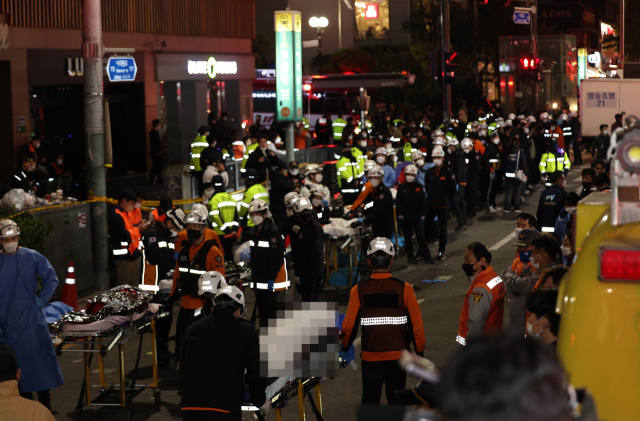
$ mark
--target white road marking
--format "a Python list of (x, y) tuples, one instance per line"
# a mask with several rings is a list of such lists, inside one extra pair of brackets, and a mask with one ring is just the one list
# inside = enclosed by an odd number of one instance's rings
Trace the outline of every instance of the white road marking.
[(503, 239), (489, 248), (490, 251), (495, 250), (497, 250), (515, 238), (516, 235), (514, 231), (507, 236)]
[(355, 347), (356, 347), (360, 346), (361, 342), (361, 337), (358, 337), (354, 340), (353, 345)]
[(447, 275), (443, 276), (438, 276), (433, 279), (439, 279), (448, 280), (452, 278), (454, 276), (450, 275)]
[(419, 299), (418, 302), (418, 304), (420, 304), (426, 300), (424, 299)]

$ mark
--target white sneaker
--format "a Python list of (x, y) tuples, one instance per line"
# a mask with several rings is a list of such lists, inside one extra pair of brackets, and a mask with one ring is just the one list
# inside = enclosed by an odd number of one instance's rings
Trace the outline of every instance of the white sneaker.
[(489, 208), (489, 212), (492, 213), (493, 213), (503, 210), (503, 208), (496, 206), (497, 207), (490, 206)]

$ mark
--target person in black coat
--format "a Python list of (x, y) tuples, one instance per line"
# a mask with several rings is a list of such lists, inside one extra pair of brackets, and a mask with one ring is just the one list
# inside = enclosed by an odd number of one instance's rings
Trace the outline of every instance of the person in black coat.
[(481, 167), (481, 163), (482, 155), (474, 149), (473, 142), (469, 139), (464, 139), (461, 143), (461, 148), (464, 154), (464, 157), (467, 168), (467, 185), (464, 192), (465, 194), (467, 214), (467, 218), (472, 218), (476, 216), (476, 212), (475, 207), (478, 194), (478, 185)]
[(316, 138), (313, 142), (313, 146), (320, 145), (328, 145), (333, 144), (333, 136), (334, 136), (332, 123), (330, 114), (326, 114), (316, 120), (315, 130)]
[(567, 193), (564, 188), (566, 181), (564, 174), (560, 171), (551, 174), (550, 179), (553, 184), (548, 188), (542, 191), (540, 197), (536, 215), (537, 221), (536, 229), (541, 232), (553, 233), (555, 229), (555, 223), (564, 205), (564, 200)]
[(384, 175), (382, 169), (378, 166), (374, 166), (367, 175), (367, 177), (373, 188), (372, 196), (374, 197), (370, 207), (364, 210), (365, 217), (363, 222), (372, 227), (372, 238), (383, 237), (391, 239), (394, 232), (394, 224), (393, 207), (394, 201), (390, 190), (382, 182)]
[(151, 184), (160, 183), (164, 183), (162, 176), (162, 160), (163, 150), (159, 132), (160, 126), (160, 121), (156, 118), (152, 123), (152, 129), (149, 133), (150, 143), (150, 154), (152, 161), (152, 167), (151, 167), (149, 183)]
[[(427, 212), (427, 200), (425, 191), (423, 186), (415, 180), (418, 170), (416, 166), (412, 165), (408, 165), (405, 169), (405, 182), (398, 187), (398, 192), (396, 196), (396, 205), (397, 217), (401, 225), (405, 240), (405, 248), (409, 263), (417, 263), (419, 258), (423, 258), (426, 263), (434, 264), (435, 262), (431, 257), (426, 240), (424, 236), (424, 222)], [(417, 255), (413, 254), (412, 233), (415, 233), (418, 241), (419, 249)]]
[(236, 287), (224, 287), (217, 295), (213, 312), (207, 317), (192, 324), (185, 333), (180, 356), (180, 371), (183, 382), (181, 404), (183, 420), (243, 420), (241, 407), (245, 402), (245, 383), (249, 385), (250, 402), (254, 405), (266, 410), (269, 405), (265, 393), (265, 385), (260, 376), (260, 345), (254, 326), (243, 319), (246, 307), (232, 299), (229, 295), (219, 293), (228, 289), (232, 293), (243, 295)]
[(271, 184), (270, 193), (270, 209), (273, 216), (273, 219), (279, 231), (282, 233), (286, 232), (287, 224), (287, 219), (286, 208), (284, 200), (285, 195), (296, 190), (295, 184), (287, 178), (286, 173), (288, 167), (286, 163), (278, 159), (275, 162), (275, 169), (270, 172), (270, 180)]
[(267, 176), (269, 173), (269, 168), (276, 165), (277, 159), (275, 152), (268, 149), (268, 141), (265, 135), (261, 135), (259, 139), (259, 147), (257, 148), (250, 154), (245, 167), (246, 170), (253, 168), (259, 173), (259, 182), (263, 182), (267, 180)]
[(308, 299), (309, 294), (321, 294), (323, 290), (324, 264), (324, 233), (322, 227), (318, 221), (313, 217), (312, 206), (308, 198), (301, 198), (293, 204), (296, 220), (290, 234), (291, 240), (292, 254), (295, 270), (296, 291)]
[(498, 132), (494, 131), (491, 136), (491, 141), (487, 145), (483, 157), (482, 166), (489, 169), (489, 187), (487, 197), (490, 212), (496, 212), (503, 209), (496, 205), (496, 197), (498, 189), (502, 186), (502, 175), (504, 171), (502, 169), (502, 145)]
[(29, 157), (25, 154), (20, 154), (17, 158), (17, 168), (13, 175), (11, 179), (11, 189), (21, 189), (26, 192), (32, 191), (32, 180), (29, 179), (28, 174), (31, 168), (31, 162), (29, 161)]
[(455, 229), (455, 231), (461, 231), (466, 230), (466, 217), (467, 213), (466, 206), (464, 199), (464, 193), (467, 182), (467, 168), (463, 154), (458, 148), (459, 144), (458, 140), (454, 138), (447, 140), (447, 153), (445, 158), (447, 162), (447, 166), (452, 170), (456, 178), (456, 191), (452, 199), (451, 206), (452, 212), (458, 221), (458, 225)]

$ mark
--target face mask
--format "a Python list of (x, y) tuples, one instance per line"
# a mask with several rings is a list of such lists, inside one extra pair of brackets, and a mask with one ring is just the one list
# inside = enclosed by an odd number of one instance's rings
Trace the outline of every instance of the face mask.
[(137, 202), (136, 203), (134, 206), (134, 208), (139, 209), (141, 208), (142, 204)]
[(473, 276), (475, 273), (475, 269), (472, 267), (475, 265), (473, 265), (465, 263), (462, 266), (463, 271), (464, 271), (466, 276), (469, 277)]
[(407, 182), (410, 183), (411, 183), (415, 180), (415, 176), (410, 175), (412, 176), (407, 175), (406, 178), (405, 176)]
[(563, 256), (569, 256), (571, 254), (571, 250), (569, 246), (562, 245), (560, 248)]
[(528, 134), (529, 132), (529, 128), (525, 128), (524, 131), (525, 134)]
[(378, 156), (376, 159), (377, 162), (381, 164), (384, 164), (385, 162), (385, 157), (381, 156)]
[(264, 148), (260, 147), (259, 149), (264, 152), (267, 150), (267, 147)]
[(364, 147), (363, 148), (367, 146), (367, 141), (360, 141), (359, 143), (360, 147)]
[(433, 159), (433, 164), (437, 167), (441, 166), (443, 162), (443, 159), (441, 158), (437, 159)]
[(576, 212), (577, 208), (575, 207), (565, 207), (565, 210), (570, 214), (574, 214)]
[(255, 225), (259, 225), (263, 222), (264, 218), (261, 216), (251, 216), (251, 218)]
[(382, 139), (384, 137), (382, 135), (378, 135), (378, 139)]
[(410, 140), (409, 141), (414, 144), (417, 143), (417, 138), (413, 137), (408, 139)]
[(275, 143), (278, 144), (282, 143), (281, 139), (282, 138), (278, 137), (275, 139)]
[(471, 149), (465, 149), (462, 151), (466, 154), (469, 154), (471, 151)]
[(492, 143), (496, 145), (498, 145), (500, 142), (500, 138), (498, 137), (496, 137), (492, 139)]
[(200, 230), (196, 229), (188, 229), (187, 232), (187, 237), (189, 241), (194, 242), (198, 240), (201, 237), (202, 233)]
[(312, 199), (312, 203), (314, 207), (318, 207), (318, 206), (322, 205), (322, 199)]
[(6, 252), (4, 253), (10, 254), (14, 253), (17, 250), (18, 244), (17, 240), (16, 242), (11, 242), (3, 245), (3, 250)]
[(482, 137), (486, 136), (487, 133), (486, 130), (481, 130), (479, 133), (480, 136)]
[(318, 184), (319, 183), (322, 181), (323, 177), (323, 175), (318, 173), (317, 175), (316, 173), (315, 180)]
[(592, 185), (592, 182), (582, 182), (582, 185), (585, 190), (587, 190), (591, 189)]
[(63, 161), (62, 159), (57, 159), (56, 162), (57, 165), (62, 165)]
[(379, 186), (380, 182), (378, 179), (374, 178), (373, 177), (370, 181), (372, 186), (375, 188)]
[(292, 169), (288, 171), (290, 172), (289, 173), (294, 176), (298, 175), (299, 171), (298, 169)]
[(603, 135), (607, 135), (608, 133), (608, 131), (607, 130), (603, 130), (602, 133)]
[(540, 267), (540, 263), (537, 263), (533, 261), (541, 254), (539, 254), (532, 258), (531, 257), (531, 262), (532, 266), (536, 269), (539, 269)]
[(544, 319), (541, 318), (536, 322), (533, 324), (531, 324), (527, 322), (527, 331), (528, 335), (526, 336), (529, 336), (533, 338), (539, 339), (540, 336), (542, 332), (542, 330), (536, 334), (533, 334), (532, 329), (533, 331), (533, 326), (537, 324)]
[(397, 155), (394, 155), (393, 158), (393, 162), (397, 162), (398, 158)]
[(34, 148), (38, 149), (40, 147), (40, 143), (35, 143), (33, 144)]
[(521, 262), (526, 263), (528, 263), (529, 262), (531, 258), (532, 250), (528, 250), (530, 251), (519, 251), (518, 254)]

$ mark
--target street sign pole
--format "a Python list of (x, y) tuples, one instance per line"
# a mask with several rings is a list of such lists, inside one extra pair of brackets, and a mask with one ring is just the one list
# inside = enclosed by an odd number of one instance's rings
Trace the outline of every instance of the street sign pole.
[(450, 47), (449, 40), (449, 0), (441, 0), (441, 19), (442, 41), (442, 69), (441, 69), (443, 93), (443, 119), (445, 124), (449, 124), (451, 113), (451, 89), (447, 86), (446, 81), (445, 62), (446, 64), (446, 53), (449, 52)]

